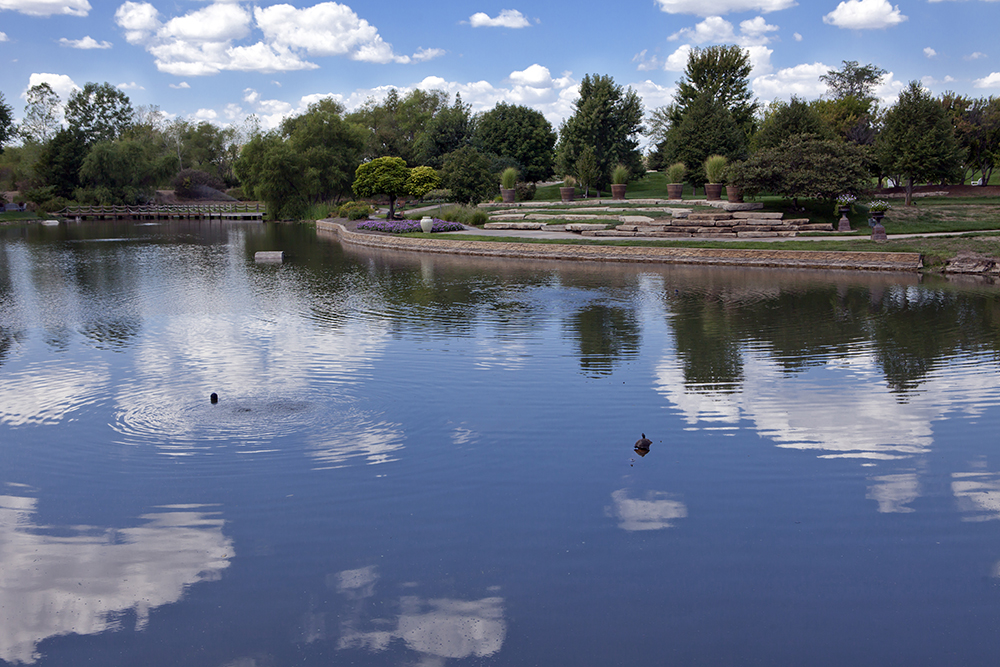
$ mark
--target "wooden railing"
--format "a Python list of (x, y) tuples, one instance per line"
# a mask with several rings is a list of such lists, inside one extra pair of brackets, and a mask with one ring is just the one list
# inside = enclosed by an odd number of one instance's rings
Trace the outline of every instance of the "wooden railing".
[(249, 217), (261, 217), (266, 211), (265, 205), (259, 202), (228, 202), (209, 204), (138, 205), (88, 206), (69, 206), (56, 213), (66, 217), (190, 217), (221, 217), (225, 214), (245, 214)]

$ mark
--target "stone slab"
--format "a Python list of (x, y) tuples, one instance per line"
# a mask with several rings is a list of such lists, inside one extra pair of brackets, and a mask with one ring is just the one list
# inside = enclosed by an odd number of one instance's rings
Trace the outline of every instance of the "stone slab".
[(540, 230), (544, 228), (546, 224), (539, 222), (488, 222), (483, 225), (484, 229), (499, 230)]
[(739, 219), (781, 219), (784, 213), (778, 212), (749, 211), (737, 211), (733, 213), (733, 217)]
[(565, 225), (565, 230), (571, 232), (579, 232), (603, 230), (606, 228), (606, 225), (598, 223), (569, 223)]

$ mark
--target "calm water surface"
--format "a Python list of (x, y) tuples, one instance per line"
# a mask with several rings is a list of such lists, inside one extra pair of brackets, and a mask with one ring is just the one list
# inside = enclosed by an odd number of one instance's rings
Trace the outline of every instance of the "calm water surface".
[[(263, 667), (287, 665), (995, 665), (1000, 647), (1000, 290), (910, 277), (481, 260), (353, 251), (306, 228), (180, 223), (0, 228), (0, 663), (50, 665), (165, 665)], [(278, 249), (291, 255), (283, 266), (254, 264), (254, 251)], [(654, 442), (645, 457), (632, 450), (642, 432)]]

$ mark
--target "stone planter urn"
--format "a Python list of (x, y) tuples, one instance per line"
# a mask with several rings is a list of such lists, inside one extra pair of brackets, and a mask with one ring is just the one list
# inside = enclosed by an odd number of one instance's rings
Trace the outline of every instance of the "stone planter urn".
[(431, 233), (433, 228), (433, 219), (429, 216), (423, 216), (420, 221), (421, 230), (425, 233)]
[(627, 184), (612, 184), (611, 187), (612, 195), (612, 199), (617, 200), (624, 200), (627, 187)]
[(723, 187), (721, 183), (706, 183), (705, 186), (706, 199), (712, 201), (721, 200), (721, 192)]
[(668, 184), (667, 187), (668, 199), (673, 200), (678, 200), (682, 199), (683, 188), (683, 184)]
[(503, 203), (514, 203), (515, 201), (516, 189), (508, 189), (502, 188), (500, 190)]
[(561, 202), (573, 202), (575, 195), (575, 187), (559, 187)]
[(730, 185), (726, 185), (727, 200), (731, 203), (739, 203), (743, 202), (743, 197), (740, 188)]

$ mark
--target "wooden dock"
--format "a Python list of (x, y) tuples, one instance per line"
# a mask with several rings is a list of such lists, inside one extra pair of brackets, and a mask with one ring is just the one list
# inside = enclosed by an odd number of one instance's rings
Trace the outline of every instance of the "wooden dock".
[(79, 220), (132, 219), (148, 220), (157, 219), (186, 219), (251, 220), (262, 221), (266, 210), (264, 204), (257, 202), (236, 202), (232, 203), (199, 204), (116, 206), (69, 206), (56, 213), (66, 218)]

